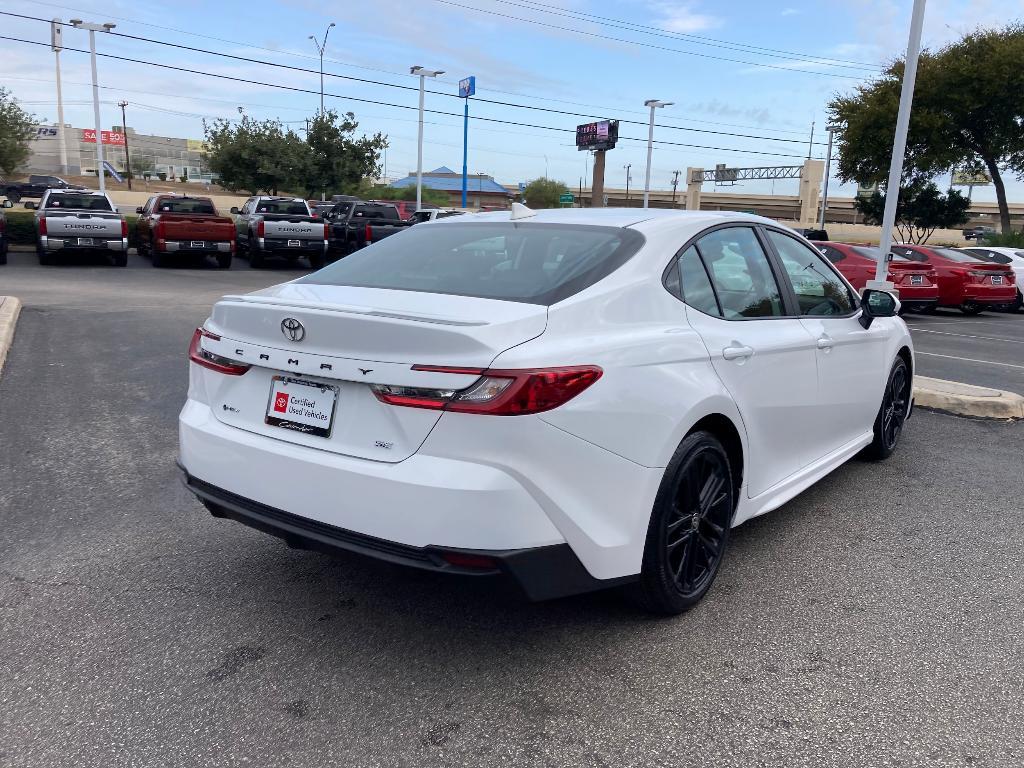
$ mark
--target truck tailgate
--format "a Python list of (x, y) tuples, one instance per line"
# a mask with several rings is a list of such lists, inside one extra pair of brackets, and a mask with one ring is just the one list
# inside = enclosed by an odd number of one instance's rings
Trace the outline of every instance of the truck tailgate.
[(158, 218), (159, 223), (163, 225), (163, 237), (168, 240), (230, 241), (236, 236), (236, 230), (233, 220), (223, 217), (181, 214), (161, 214)]
[(68, 211), (47, 210), (45, 214), (46, 228), (48, 236), (65, 237), (90, 237), (102, 239), (122, 239), (122, 220), (120, 215), (115, 213), (91, 213)]

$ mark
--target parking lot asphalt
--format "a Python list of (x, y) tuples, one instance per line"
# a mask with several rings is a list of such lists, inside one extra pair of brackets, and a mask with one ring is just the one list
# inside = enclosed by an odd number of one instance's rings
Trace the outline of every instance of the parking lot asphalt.
[(140, 259), (124, 270), (103, 266), (38, 269), (30, 254), (12, 254), (11, 264), (0, 269), (0, 292), (19, 296), (26, 304), (0, 385), (0, 766), (498, 766), (1020, 766), (1024, 760), (1024, 637), (1024, 547), (1019, 460), (1024, 451), (1024, 427), (915, 412), (898, 453), (882, 464), (852, 461), (781, 509), (737, 528), (723, 570), (708, 599), (684, 617), (653, 620), (612, 592), (531, 605), (500, 595), (479, 582), (467, 583), (363, 560), (288, 550), (281, 542), (229, 521), (214, 520), (180, 485), (175, 465), (177, 413), (185, 394), (187, 341), (218, 295), (255, 289), (298, 274), (291, 270), (152, 270)]
[(905, 319), (912, 332), (916, 355), (917, 371), (921, 375), (978, 385), (1024, 394), (1024, 313), (986, 312), (974, 317), (966, 316), (958, 310), (939, 309), (933, 315), (907, 314)]

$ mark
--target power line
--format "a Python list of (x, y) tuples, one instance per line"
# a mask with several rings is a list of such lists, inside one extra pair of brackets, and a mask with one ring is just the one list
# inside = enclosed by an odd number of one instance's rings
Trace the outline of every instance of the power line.
[[(113, 36), (195, 52), (255, 64), (310, 74), (320, 74), (317, 70), (215, 51), (181, 44), (117, 32), (109, 32)], [(686, 127), (666, 124), (655, 124), (658, 128), (715, 135), (804, 145), (804, 140)], [(482, 98), (475, 98), (476, 102), (506, 107), (523, 109), (595, 120), (602, 120), (604, 116)], [(418, 91), (417, 87), (390, 83), (324, 71), (324, 75), (351, 81), (412, 91)], [(29, 20), (50, 23), (50, 20), (9, 12), (0, 11), (0, 15), (6, 15)], [(428, 91), (429, 93), (450, 98), (459, 98), (457, 94), (438, 91)], [(648, 122), (624, 119), (619, 122), (647, 127)], [(442, 3), (448, 0), (437, 0)]]
[(672, 48), (656, 44), (607, 35), (549, 23), (458, 3), (451, 0), (434, 0), (434, 2), (516, 21), (603, 40), (639, 46), (667, 52), (757, 67), (784, 71), (794, 73), (808, 74), (856, 80), (863, 80), (863, 77), (817, 71), (730, 58), (711, 54)]
[(791, 60), (795, 57), (800, 60), (832, 66), (849, 65), (851, 69), (882, 70), (883, 66), (879, 64), (785, 50), (731, 41), (688, 33), (672, 32), (648, 25), (635, 23), (631, 21), (566, 9), (533, 0), (522, 0), (518, 3), (511, 0), (495, 0), (495, 1), (522, 8), (592, 22), (666, 38), (680, 40), (692, 43)]
[[(101, 52), (97, 52), (96, 56), (174, 71), (255, 85), (311, 95), (319, 95), (319, 90), (308, 89), (193, 69)], [(804, 159), (805, 154), (792, 154), (749, 150), (733, 147), (721, 147), (693, 144), (655, 139), (654, 144), (739, 153), (750, 155)], [(563, 133), (575, 133), (575, 129), (548, 126), (474, 115), (470, 115), (472, 120), (546, 130)], [(326, 96), (346, 100), (408, 110), (416, 110), (416, 106), (386, 102), (370, 99), (324, 92)], [(1, 35), (0, 39), (43, 47), (50, 47), (48, 43)], [(429, 113), (461, 118), (461, 114), (439, 110), (427, 109)], [(628, 141), (646, 142), (646, 138), (625, 137), (620, 135), (620, 139)], [(89, 53), (85, 49), (81, 49), (64, 46), (63, 50), (81, 53)]]

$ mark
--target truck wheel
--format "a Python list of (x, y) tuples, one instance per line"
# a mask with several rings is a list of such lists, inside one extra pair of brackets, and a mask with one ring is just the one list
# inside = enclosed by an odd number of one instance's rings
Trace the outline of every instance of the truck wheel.
[(264, 256), (262, 252), (250, 238), (247, 250), (248, 251), (250, 266), (253, 268), (261, 268), (264, 263)]
[(16, 192), (9, 192), (6, 196), (12, 203), (17, 204), (21, 199), (21, 195)]
[(326, 256), (323, 254), (314, 254), (309, 256), (310, 267), (314, 270), (318, 270), (323, 268), (326, 263)]
[(0, 251), (0, 265), (6, 265), (8, 260), (6, 248), (5, 250)]
[(156, 249), (152, 240), (151, 239), (147, 248), (147, 249), (151, 259), (151, 265), (157, 268), (165, 266), (164, 255)]
[(53, 263), (53, 259), (50, 253), (49, 253), (42, 248), (37, 241), (36, 249), (39, 265), (48, 266)]
[(114, 254), (113, 259), (113, 265), (116, 267), (127, 267), (128, 256), (127, 252), (123, 251)]
[(217, 260), (218, 268), (223, 269), (230, 269), (232, 261), (232, 255), (229, 251), (228, 253), (221, 253), (216, 256)]

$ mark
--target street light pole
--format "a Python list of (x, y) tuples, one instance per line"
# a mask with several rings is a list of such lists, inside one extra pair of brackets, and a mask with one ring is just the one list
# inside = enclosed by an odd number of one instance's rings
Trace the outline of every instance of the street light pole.
[(72, 19), (71, 23), (75, 28), (87, 30), (89, 35), (92, 85), (94, 114), (97, 164), (97, 173), (99, 180), (99, 191), (105, 195), (105, 173), (99, 98), (99, 92), (96, 61), (95, 32), (108, 32), (117, 26), (112, 23), (104, 23), (100, 24), (84, 22), (80, 19)]
[(424, 122), (424, 103), (425, 77), (437, 77), (445, 72), (440, 70), (428, 70), (421, 66), (414, 66), (409, 69), (411, 74), (419, 76), (418, 135), (417, 150), (417, 174), (416, 197), (416, 210), (422, 210), (422, 165)]
[(825, 170), (824, 175), (824, 182), (821, 207), (819, 229), (825, 230), (825, 219), (827, 203), (833, 141), (833, 136), (838, 126), (830, 123), (826, 126), (828, 133), (828, 139)]
[(625, 164), (624, 167), (626, 171), (626, 187), (625, 191), (626, 195), (626, 201), (629, 202), (629, 188), (631, 177), (631, 164)]
[(65, 133), (62, 94), (62, 82), (60, 64), (60, 53), (62, 49), (62, 21), (58, 18), (54, 18), (51, 23), (51, 46), (55, 54), (56, 70), (56, 82), (59, 156), (60, 160), (60, 171), (63, 175), (68, 173), (67, 147)]
[(887, 290), (893, 287), (886, 279), (888, 271), (888, 261), (898, 201), (912, 101), (916, 78), (926, 0), (915, 0), (912, 12), (910, 30), (900, 98), (883, 215), (883, 222), (874, 281), (868, 281), (866, 288)]
[(651, 99), (643, 103), (650, 108), (649, 134), (648, 136), (645, 181), (643, 199), (643, 208), (648, 208), (653, 144), (655, 110), (660, 107), (670, 106), (674, 103)]
[(125, 100), (118, 103), (122, 112), (122, 131), (125, 143), (125, 161), (128, 189), (132, 191), (132, 175), (130, 161), (129, 149), (125, 111), (127, 104)]
[(323, 114), (324, 110), (324, 84), (323, 61), (327, 38), (329, 34), (330, 29), (336, 26), (335, 22), (331, 22), (325, 32), (322, 43), (318, 41), (315, 36), (309, 36), (309, 39), (313, 41), (317, 48), (319, 54), (320, 66), (320, 113)]

